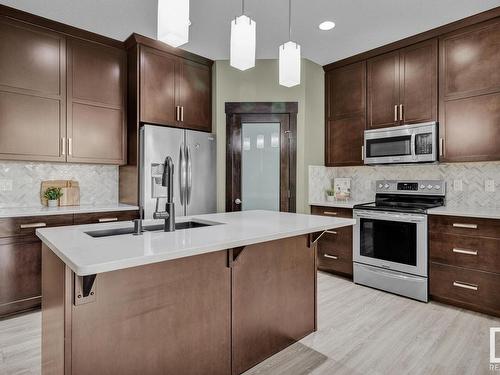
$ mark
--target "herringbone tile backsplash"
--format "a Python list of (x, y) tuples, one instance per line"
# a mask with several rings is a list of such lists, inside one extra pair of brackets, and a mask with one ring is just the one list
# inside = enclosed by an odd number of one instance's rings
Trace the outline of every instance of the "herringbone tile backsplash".
[(0, 180), (12, 180), (12, 191), (0, 191), (0, 208), (15, 207), (35, 207), (40, 206), (40, 184), (42, 180), (73, 179), (79, 181), (81, 197), (80, 201), (81, 205), (104, 205), (118, 203), (118, 166), (79, 164), (51, 163), (20, 162), (0, 161)]
[[(491, 207), (500, 208), (500, 162), (479, 162), (475, 163), (462, 163), (415, 165), (359, 166), (361, 167), (335, 167), (309, 166), (309, 202), (320, 202), (325, 200), (325, 189), (331, 188), (334, 177), (346, 177), (351, 178), (352, 199), (358, 201), (373, 201), (375, 194), (375, 181), (385, 179), (401, 180), (430, 179), (441, 179), (446, 181), (446, 206), (467, 208), (482, 207)], [(485, 192), (485, 180), (495, 180), (495, 192)], [(453, 191), (453, 180), (463, 180), (463, 191)]]

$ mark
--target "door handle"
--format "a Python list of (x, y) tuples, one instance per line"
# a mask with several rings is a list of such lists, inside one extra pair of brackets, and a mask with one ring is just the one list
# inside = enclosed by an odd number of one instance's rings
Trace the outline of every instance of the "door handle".
[(98, 221), (99, 223), (103, 223), (112, 222), (118, 221), (118, 218), (116, 217), (112, 217), (110, 218), (99, 218)]
[(453, 251), (455, 253), (471, 255), (477, 256), (478, 255), (478, 251), (476, 250), (470, 250), (457, 248), (453, 248), (452, 252)]
[(325, 252), (324, 257), (327, 258), (328, 258), (336, 260), (338, 259), (338, 256), (327, 254)]
[(399, 120), (402, 121), (403, 121), (403, 111), (404, 107), (403, 104), (400, 104), (399, 107)]
[(472, 229), (477, 229), (478, 227), (478, 225), (476, 224), (469, 224), (457, 223), (453, 223), (453, 227), (461, 228)]
[(180, 106), (176, 106), (175, 108), (176, 112), (176, 116), (175, 120), (178, 121), (179, 121), (180, 117)]
[(72, 138), (68, 138), (68, 155), (71, 156), (73, 152), (72, 147)]
[(38, 228), (42, 228), (46, 227), (46, 223), (40, 222), (38, 223), (20, 224), (20, 229)]
[(453, 286), (461, 288), (466, 289), (477, 291), (478, 289), (478, 285), (466, 283), (458, 281), (454, 281), (453, 284)]
[(184, 107), (182, 106), (180, 106), (180, 121), (183, 122), (184, 120)]
[(61, 153), (62, 155), (66, 155), (66, 137), (62, 137), (61, 142)]
[(444, 138), (439, 138), (439, 154), (440, 156), (444, 156)]
[(364, 146), (361, 146), (361, 160), (364, 160)]
[(398, 120), (398, 105), (395, 105), (394, 108), (394, 121), (397, 122)]
[(240, 205), (242, 203), (241, 199), (237, 198), (236, 198), (234, 202), (235, 204)]
[[(186, 151), (187, 167), (186, 165), (187, 173), (187, 193), (186, 204), (190, 204), (192, 189), (192, 164), (190, 147), (188, 146), (186, 147)], [(181, 122), (182, 120), (182, 111), (181, 109)]]
[(180, 156), (179, 177), (180, 195), (180, 199), (181, 205), (185, 205), (185, 192), (186, 184), (185, 186), (186, 176), (185, 154), (185, 147), (184, 143), (181, 143), (180, 148)]

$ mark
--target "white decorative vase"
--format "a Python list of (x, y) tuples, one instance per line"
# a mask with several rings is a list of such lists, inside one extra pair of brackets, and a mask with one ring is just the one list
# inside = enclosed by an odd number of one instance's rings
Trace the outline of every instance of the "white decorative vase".
[(50, 200), (46, 201), (48, 202), (48, 207), (57, 207), (58, 205), (58, 200)]
[(327, 195), (326, 198), (328, 202), (334, 202), (335, 200), (335, 196), (329, 195)]

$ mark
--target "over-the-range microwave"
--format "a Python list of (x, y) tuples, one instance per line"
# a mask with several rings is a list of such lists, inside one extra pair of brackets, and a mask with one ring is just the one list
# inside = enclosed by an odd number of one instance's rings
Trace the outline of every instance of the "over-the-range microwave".
[(414, 163), (427, 162), (436, 162), (438, 159), (438, 145), (437, 122), (423, 123), (364, 131), (364, 164)]

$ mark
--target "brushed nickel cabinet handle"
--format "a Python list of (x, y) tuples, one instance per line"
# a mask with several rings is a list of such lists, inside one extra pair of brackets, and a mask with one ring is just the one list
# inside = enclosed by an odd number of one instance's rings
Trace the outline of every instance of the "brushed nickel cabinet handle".
[(453, 286), (461, 288), (466, 289), (477, 291), (478, 289), (478, 285), (466, 283), (458, 281), (454, 281), (453, 284)]
[(176, 106), (176, 121), (180, 121), (180, 106)]
[(68, 155), (70, 155), (71, 156), (73, 152), (72, 147), (72, 138), (68, 138)]
[(478, 225), (476, 224), (469, 224), (457, 223), (453, 223), (453, 227), (462, 228), (473, 229), (477, 229), (478, 227)]
[(455, 253), (471, 255), (477, 256), (478, 255), (478, 251), (476, 250), (470, 250), (457, 248), (453, 248), (452, 252), (453, 251)]
[(444, 155), (444, 140), (445, 139), (441, 138), (439, 140), (439, 155), (442, 156)]
[(364, 160), (364, 146), (361, 146), (361, 160)]
[(324, 211), (323, 214), (326, 215), (335, 216), (339, 214), (337, 212), (329, 211)]
[(338, 259), (338, 256), (328, 254), (324, 254), (324, 257), (327, 258), (328, 258), (336, 260)]
[(398, 121), (398, 107), (396, 104), (394, 107), (394, 120), (395, 122)]
[(339, 233), (336, 231), (327, 230), (326, 233), (336, 235)]
[(62, 155), (66, 155), (66, 137), (62, 137), (61, 140), (61, 153)]
[(184, 108), (182, 105), (180, 108), (180, 119), (181, 117), (180, 121), (183, 122), (184, 120)]
[(40, 222), (39, 223), (35, 223), (23, 224), (20, 225), (20, 229), (37, 228), (41, 228), (46, 227), (46, 223)]
[(99, 218), (98, 221), (99, 223), (112, 222), (118, 221), (118, 218), (116, 217), (112, 218)]
[(399, 120), (401, 120), (402, 122), (403, 118), (403, 108), (404, 108), (403, 104), (400, 104), (399, 107)]

